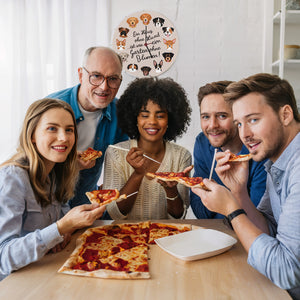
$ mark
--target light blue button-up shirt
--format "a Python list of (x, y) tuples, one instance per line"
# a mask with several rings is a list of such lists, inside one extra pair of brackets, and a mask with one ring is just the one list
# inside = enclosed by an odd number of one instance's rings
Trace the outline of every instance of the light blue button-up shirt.
[(20, 167), (10, 165), (0, 168), (0, 280), (9, 275), (12, 271), (17, 270), (41, 258), (52, 248), (63, 241), (63, 237), (60, 235), (55, 222), (63, 216), (69, 209), (69, 205), (62, 205), (56, 201), (50, 205), (42, 208), (37, 202), (30, 182), (28, 172)]
[(297, 135), (274, 164), (268, 160), (265, 165), (267, 173), (267, 178), (266, 191), (258, 207), (259, 210), (266, 216), (269, 225), (270, 235), (262, 234), (256, 238), (249, 250), (248, 263), (271, 280), (275, 284), (284, 289), (293, 289), (292, 293), (300, 298), (300, 132)]

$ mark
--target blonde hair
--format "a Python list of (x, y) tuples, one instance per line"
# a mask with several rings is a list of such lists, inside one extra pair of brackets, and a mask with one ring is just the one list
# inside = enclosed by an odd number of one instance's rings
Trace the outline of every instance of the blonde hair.
[(74, 191), (78, 175), (78, 171), (76, 159), (77, 157), (77, 134), (75, 117), (72, 109), (70, 105), (62, 100), (46, 98), (44, 99), (38, 100), (31, 104), (26, 113), (19, 139), (19, 145), (17, 149), (17, 153), (1, 165), (15, 165), (28, 171), (31, 184), (37, 198), (37, 202), (43, 206), (46, 206), (53, 201), (52, 197), (49, 198), (49, 192), (46, 188), (47, 175), (45, 166), (42, 157), (38, 152), (32, 141), (32, 137), (40, 119), (44, 113), (51, 109), (61, 108), (69, 112), (72, 117), (74, 125), (75, 142), (66, 160), (61, 163), (56, 163), (49, 175), (50, 181), (50, 195), (55, 194), (57, 201), (62, 202), (67, 202), (74, 195)]

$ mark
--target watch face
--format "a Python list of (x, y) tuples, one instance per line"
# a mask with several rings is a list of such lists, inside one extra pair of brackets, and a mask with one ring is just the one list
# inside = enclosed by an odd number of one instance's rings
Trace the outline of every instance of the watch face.
[(153, 11), (140, 11), (132, 14), (124, 18), (124, 19), (115, 30), (112, 43), (113, 44), (113, 48), (121, 57), (123, 61), (123, 69), (129, 74), (138, 77), (152, 76), (157, 76), (167, 71), (173, 64), (177, 56), (179, 44), (177, 32), (171, 21), (161, 14)]

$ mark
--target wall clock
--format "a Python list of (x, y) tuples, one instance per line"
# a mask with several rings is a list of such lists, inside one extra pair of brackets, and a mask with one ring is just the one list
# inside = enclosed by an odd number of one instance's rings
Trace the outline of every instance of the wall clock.
[(139, 11), (141, 12), (136, 12), (124, 18), (123, 20), (114, 31), (112, 44), (115, 51), (122, 57), (123, 63), (123, 69), (129, 74), (138, 77), (152, 76), (151, 77), (157, 76), (167, 71), (173, 64), (177, 56), (179, 46), (179, 42), (177, 32), (174, 26), (170, 20), (160, 13), (152, 11)]

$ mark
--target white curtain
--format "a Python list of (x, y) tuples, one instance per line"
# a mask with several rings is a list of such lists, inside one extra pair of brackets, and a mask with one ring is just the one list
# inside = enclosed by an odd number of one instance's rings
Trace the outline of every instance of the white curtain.
[(110, 0), (0, 0), (0, 103), (1, 107), (0, 126), (0, 163), (12, 155), (15, 150), (26, 109), (35, 100), (43, 98), (52, 92), (69, 87), (78, 83), (77, 69), (81, 64), (83, 53), (88, 47), (98, 45), (109, 46), (111, 34), (110, 21)]

